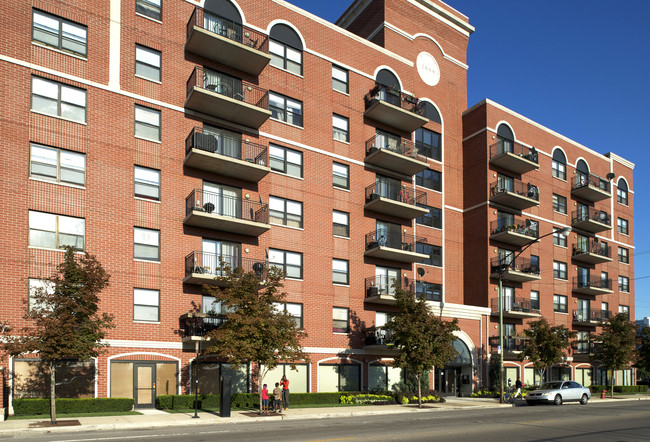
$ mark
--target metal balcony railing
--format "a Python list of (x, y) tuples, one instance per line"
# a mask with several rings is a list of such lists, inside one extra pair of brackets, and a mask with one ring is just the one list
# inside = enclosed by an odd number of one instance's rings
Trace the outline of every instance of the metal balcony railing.
[(584, 354), (588, 354), (592, 353), (592, 345), (591, 341), (587, 340), (577, 340), (572, 343), (573, 353), (577, 355), (578, 354), (582, 355)]
[[(504, 336), (503, 341), (503, 349), (504, 353), (520, 352), (524, 350), (530, 338), (519, 336)], [(493, 351), (497, 351), (499, 344), (499, 336), (493, 336), (489, 338), (489, 343)]]
[(193, 27), (196, 26), (229, 39), (233, 41), (250, 47), (267, 54), (269, 53), (269, 43), (267, 35), (253, 29), (234, 22), (218, 15), (209, 12), (196, 6), (187, 24), (187, 36), (189, 36)]
[(505, 181), (499, 180), (491, 184), (490, 191), (491, 189), (491, 195), (494, 196), (503, 193), (510, 192), (539, 202), (539, 190), (537, 186), (514, 179), (509, 181)]
[(491, 222), (490, 227), (491, 235), (506, 231), (523, 235), (528, 236), (532, 239), (539, 238), (539, 226), (538, 222), (528, 219), (518, 218), (514, 218), (511, 224), (502, 219), (499, 219)]
[(380, 180), (365, 188), (366, 203), (378, 197), (383, 197), (395, 201), (415, 206), (418, 205), (426, 205), (427, 201), (427, 197), (426, 192), (418, 189), (414, 189), (400, 183), (394, 183), (383, 180)]
[[(539, 305), (539, 301), (532, 301), (519, 296), (511, 297), (507, 297), (503, 296), (503, 312), (515, 312), (539, 314), (540, 312)], [(493, 313), (499, 313), (499, 307), (498, 298), (491, 298), (491, 307)]]
[(608, 258), (610, 258), (611, 248), (608, 244), (594, 240), (590, 240), (585, 243), (579, 244), (577, 243), (573, 245), (573, 256), (584, 254), (594, 254)]
[(386, 275), (376, 275), (366, 278), (365, 279), (365, 285), (366, 297), (369, 297), (383, 295), (394, 295), (394, 291), (393, 284), (395, 279), (399, 283), (399, 287), (403, 289), (412, 291), (413, 286), (406, 287), (405, 285), (399, 276), (395, 278), (390, 278)]
[(265, 146), (237, 138), (216, 134), (205, 130), (199, 127), (194, 127), (186, 139), (186, 153), (189, 153), (192, 149), (196, 149), (229, 157), (265, 166), (269, 164), (268, 152), (268, 148)]
[(379, 84), (377, 84), (364, 96), (366, 107), (367, 109), (373, 100), (378, 100), (383, 101), (413, 113), (423, 116), (424, 114), (424, 108), (419, 99), (411, 95), (406, 94), (395, 88)]
[(611, 311), (601, 310), (595, 310), (573, 309), (573, 320), (576, 322), (603, 322), (608, 321), (611, 317)]
[(582, 187), (589, 186), (597, 188), (605, 192), (610, 193), (610, 182), (598, 176), (591, 174), (587, 175), (583, 173), (578, 172), (578, 175), (572, 178), (571, 189), (577, 189)]
[(240, 268), (245, 272), (249, 272), (253, 271), (258, 276), (265, 279), (266, 272), (268, 267), (266, 261), (248, 258), (237, 255), (216, 254), (200, 251), (193, 251), (185, 257), (185, 275), (198, 274), (203, 274), (209, 276), (225, 276), (225, 268), (229, 266), (232, 270)]
[(580, 277), (573, 277), (573, 289), (588, 288), (594, 288), (601, 289), (612, 290), (612, 279), (610, 278), (605, 279), (600, 277), (590, 277), (586, 278)]
[(365, 334), (365, 345), (386, 345), (384, 346), (392, 345), (391, 339), (392, 337), (392, 330), (382, 327), (371, 327), (371, 328), (364, 330)]
[(416, 243), (427, 243), (427, 239), (424, 237), (416, 237), (411, 234), (407, 234), (393, 233), (389, 230), (380, 230), (382, 229), (367, 233), (365, 237), (366, 251), (378, 247), (386, 247), (411, 252), (416, 252)]
[(490, 159), (495, 157), (504, 153), (509, 153), (516, 155), (534, 163), (538, 164), (538, 151), (533, 147), (529, 147), (510, 140), (499, 139), (496, 143), (490, 146)]
[(379, 149), (385, 149), (404, 156), (417, 159), (418, 157), (418, 149), (412, 141), (403, 138), (395, 137), (384, 134), (377, 134), (366, 141), (366, 155), (369, 155)]
[(591, 207), (586, 207), (572, 212), (572, 222), (575, 223), (586, 221), (594, 221), (611, 227), (611, 220), (610, 215), (606, 212), (602, 210), (597, 210)]
[(191, 313), (182, 315), (179, 321), (180, 323), (180, 328), (182, 337), (204, 337), (214, 330), (220, 327), (226, 320), (226, 316), (221, 314), (201, 313)]
[(224, 195), (219, 193), (207, 192), (200, 189), (193, 189), (186, 199), (186, 216), (195, 211), (237, 219), (261, 223), (268, 224), (269, 220), (268, 205), (264, 203)]
[(514, 271), (539, 275), (540, 273), (540, 268), (538, 263), (531, 263), (531, 259), (527, 258), (519, 257), (513, 260), (508, 256), (504, 258), (495, 257), (491, 259), (491, 273), (496, 274), (508, 271)]
[(187, 82), (187, 92), (188, 96), (195, 86), (230, 98), (245, 103), (261, 108), (265, 110), (269, 110), (269, 96), (267, 90), (251, 83), (246, 82), (234, 77), (199, 66), (196, 66)]

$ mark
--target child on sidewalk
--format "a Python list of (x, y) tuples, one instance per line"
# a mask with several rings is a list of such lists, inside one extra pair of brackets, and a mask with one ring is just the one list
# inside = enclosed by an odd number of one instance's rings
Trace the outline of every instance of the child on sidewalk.
[(275, 387), (273, 391), (274, 399), (274, 411), (276, 411), (280, 413), (282, 413), (282, 406), (281, 402), (282, 398), (282, 388), (280, 387), (278, 382), (275, 382)]
[(262, 413), (265, 415), (269, 414), (269, 400), (267, 384), (263, 384), (262, 395)]

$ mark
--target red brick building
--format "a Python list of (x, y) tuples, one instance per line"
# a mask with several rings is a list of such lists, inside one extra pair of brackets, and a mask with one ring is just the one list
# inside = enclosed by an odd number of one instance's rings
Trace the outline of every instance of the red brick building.
[[(207, 330), (218, 325), (219, 306), (202, 295), (202, 284), (215, 284), (223, 262), (261, 273), (271, 264), (286, 269), (287, 309), (310, 335), (304, 344), (312, 360), (295, 372), (282, 365), (271, 376), (287, 373), (294, 392), (386, 388), (403, 378), (401, 371), (390, 366), (392, 353), (384, 341), (388, 332), (380, 327), (394, 309), (390, 286), (392, 278), (430, 300), (432, 310), (444, 318), (459, 318), (458, 359), (434, 372), (431, 382), (445, 394), (465, 394), (490, 383), (488, 365), (495, 321), (490, 303), (496, 294), (489, 264), (500, 248), (514, 250), (520, 243), (495, 238), (494, 228), (510, 225), (508, 216), (534, 220), (542, 235), (553, 227), (572, 226), (615, 251), (627, 250), (627, 263), (572, 254), (573, 232), (565, 248), (542, 240), (521, 257), (541, 256), (539, 278), (511, 285), (515, 297), (530, 300), (530, 290), (537, 290), (540, 314), (578, 330), (595, 331), (591, 323), (576, 321), (574, 300), (590, 299), (592, 313), (609, 301), (608, 312), (626, 305), (633, 315), (632, 164), (612, 154), (600, 155), (489, 101), (467, 110), (467, 43), (473, 29), (467, 17), (439, 1), (355, 1), (335, 25), (282, 1), (177, 0), (36, 1), (0, 5), (8, 21), (0, 62), (4, 82), (2, 204), (6, 209), (2, 259), (4, 319), (16, 328), (22, 326), (23, 299), (51, 273), (67, 244), (96, 255), (111, 275), (111, 285), (102, 295), (101, 310), (115, 314), (116, 328), (109, 332), (109, 353), (97, 360), (62, 367), (61, 382), (73, 376), (85, 380), (75, 395), (134, 397), (139, 406), (152, 405), (156, 395), (190, 392), (196, 346)], [(39, 369), (36, 357), (5, 359), (6, 408), (12, 398), (41, 394), (29, 384)], [(232, 372), (236, 390), (251, 390), (249, 366), (237, 372), (209, 357), (199, 358), (199, 391), (217, 391), (220, 372)], [(628, 278), (627, 293), (614, 283), (606, 294), (583, 293), (571, 287), (577, 268)], [(539, 203), (523, 207), (490, 192), (503, 176), (537, 186)], [(574, 224), (570, 214), (585, 202), (589, 214), (598, 209), (625, 221), (625, 232)], [(536, 146), (536, 161), (526, 161), (527, 171), (491, 155), (494, 143), (516, 150)], [(582, 160), (588, 167), (587, 177), (616, 175), (592, 193), (573, 188)], [(564, 153), (565, 179), (552, 177), (554, 151)], [(565, 280), (553, 279), (551, 256), (567, 265)], [(567, 313), (553, 313), (552, 296), (565, 296)], [(567, 215), (553, 210), (552, 193), (564, 196)], [(509, 319), (517, 333), (530, 316)]]

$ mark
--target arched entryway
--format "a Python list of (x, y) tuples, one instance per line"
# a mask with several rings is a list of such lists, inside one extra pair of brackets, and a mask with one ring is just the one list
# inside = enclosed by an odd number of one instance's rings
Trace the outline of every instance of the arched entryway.
[(470, 351), (466, 344), (460, 339), (456, 339), (452, 342), (456, 352), (454, 359), (442, 368), (436, 368), (434, 375), (434, 385), (436, 390), (443, 396), (469, 396), (472, 391), (472, 360)]

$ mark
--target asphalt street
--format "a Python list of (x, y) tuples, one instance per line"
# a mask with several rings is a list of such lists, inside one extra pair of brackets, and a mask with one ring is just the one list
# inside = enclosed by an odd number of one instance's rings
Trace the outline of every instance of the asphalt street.
[(306, 441), (314, 442), (339, 441), (383, 441), (398, 440), (421, 441), (520, 441), (553, 441), (557, 440), (622, 441), (650, 440), (650, 401), (633, 401), (582, 406), (575, 404), (566, 404), (562, 406), (522, 406), (493, 409), (437, 410), (426, 413), (398, 413), (390, 415), (266, 422), (241, 423), (224, 425), (190, 426), (122, 431), (102, 431), (56, 434), (17, 434), (15, 438), (25, 441), (146, 441), (155, 440), (160, 442), (201, 441)]

